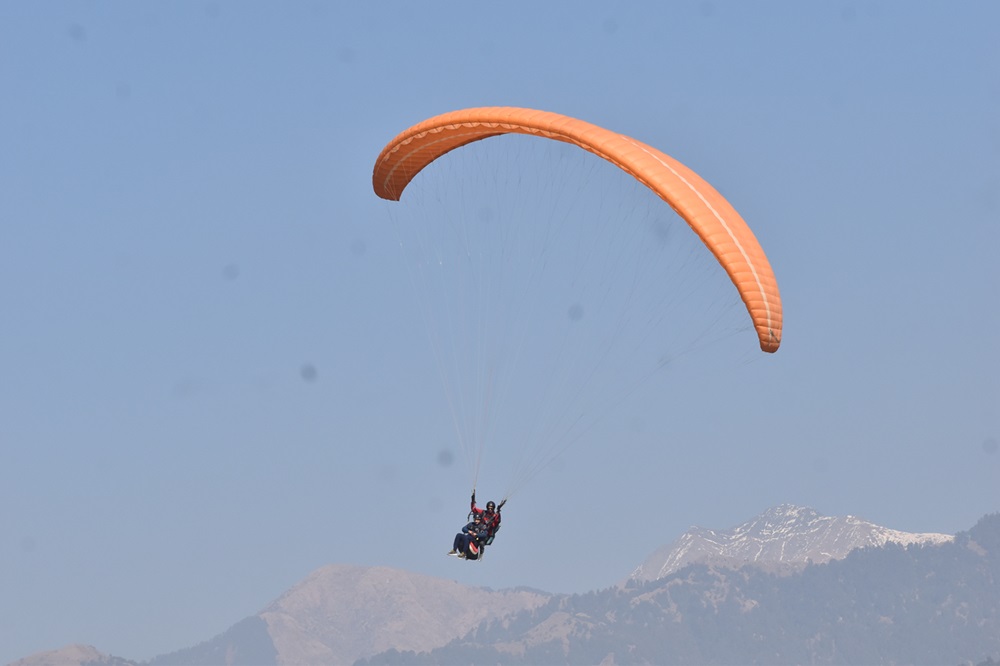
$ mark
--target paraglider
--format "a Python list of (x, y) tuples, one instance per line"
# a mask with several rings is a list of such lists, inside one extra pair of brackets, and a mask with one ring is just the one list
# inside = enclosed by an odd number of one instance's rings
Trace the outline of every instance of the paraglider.
[(501, 523), (501, 516), (500, 511), (507, 500), (502, 500), (499, 505), (492, 501), (488, 501), (485, 509), (477, 506), (475, 490), (471, 494), (470, 516), (471, 520), (456, 536), (451, 550), (448, 554), (462, 559), (475, 560), (481, 560), (486, 547), (492, 544)]
[(614, 164), (656, 193), (685, 220), (718, 260), (736, 287), (751, 317), (763, 352), (775, 352), (781, 343), (782, 311), (777, 282), (767, 257), (750, 228), (729, 202), (701, 177), (675, 159), (639, 141), (589, 123), (556, 113), (511, 107), (482, 107), (450, 112), (430, 118), (405, 130), (388, 143), (377, 158), (373, 174), (373, 189), (380, 198), (398, 201), (409, 183), (426, 166), (451, 151), (478, 140), (510, 133), (533, 135), (576, 145)]
[[(522, 135), (574, 145), (610, 163), (649, 190), (676, 212), (699, 238), (734, 285), (749, 316), (761, 350), (772, 354), (780, 347), (782, 334), (782, 306), (775, 275), (759, 241), (739, 213), (716, 189), (684, 164), (643, 142), (584, 121), (551, 112), (513, 107), (482, 107), (454, 111), (423, 120), (400, 133), (385, 146), (376, 160), (372, 177), (373, 191), (384, 200), (398, 201), (416, 176), (442, 156), (475, 142), (502, 135)], [(499, 506), (478, 509), (473, 490), (471, 521), (457, 536), (451, 554), (463, 554), (468, 559), (479, 559), (483, 547), (492, 541), (500, 522), (499, 510), (513, 492), (508, 492)], [(493, 437), (490, 424), (494, 415), (491, 400), (494, 391), (486, 389), (479, 415), (467, 419), (487, 434), (477, 434), (477, 438)], [(567, 443), (580, 437), (581, 420), (572, 410), (560, 408), (562, 418), (572, 421), (562, 436)], [(567, 318), (576, 322), (583, 318), (583, 308), (573, 303)], [(446, 265), (441, 252), (430, 261), (419, 261), (419, 267)], [(493, 371), (484, 372), (480, 366), (475, 382), (495, 381)], [(551, 454), (545, 461), (532, 464), (527, 476), (534, 475), (554, 458)], [(477, 284), (477, 279), (453, 281), (458, 285)], [(464, 398), (462, 388), (454, 388), (455, 395)], [(453, 411), (459, 399), (449, 396)], [(477, 365), (488, 366), (493, 357)], [(489, 289), (479, 289), (474, 299)], [(555, 455), (569, 444), (561, 444)], [(474, 463), (478, 474), (479, 455)], [(487, 519), (476, 521), (483, 512)]]

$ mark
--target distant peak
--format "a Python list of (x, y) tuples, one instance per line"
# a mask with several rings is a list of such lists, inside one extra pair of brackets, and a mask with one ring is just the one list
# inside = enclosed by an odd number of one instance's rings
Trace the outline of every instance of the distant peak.
[(804, 507), (791, 504), (782, 504), (770, 508), (739, 526), (733, 531), (740, 533), (772, 532), (776, 530), (783, 530), (799, 528), (821, 522), (833, 520), (823, 516), (816, 511), (808, 507)]
[(7, 666), (48, 666), (55, 664), (66, 666), (73, 666), (79, 664), (92, 664), (111, 663), (112, 657), (101, 652), (91, 645), (77, 644), (72, 644), (56, 650), (41, 652), (11, 663)]
[(901, 544), (940, 544), (951, 540), (952, 536), (937, 534), (913, 534), (882, 527), (853, 516), (833, 517), (824, 516), (811, 508), (787, 503), (771, 507), (755, 517), (730, 530), (720, 531), (694, 527), (672, 544), (658, 549), (632, 573), (631, 578), (645, 580), (662, 578), (692, 563), (707, 562), (734, 567), (750, 564), (785, 569), (803, 567), (809, 562), (820, 563), (845, 557), (852, 550), (863, 547), (880, 547), (890, 542)]
[(782, 520), (795, 519), (812, 519), (823, 516), (812, 508), (790, 504), (781, 504), (770, 508), (761, 513), (759, 518), (778, 519)]

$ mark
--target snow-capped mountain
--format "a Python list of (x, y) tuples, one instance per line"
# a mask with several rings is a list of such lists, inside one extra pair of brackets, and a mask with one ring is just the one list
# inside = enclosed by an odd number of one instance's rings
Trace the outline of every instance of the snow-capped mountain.
[(798, 569), (809, 562), (820, 563), (842, 558), (855, 548), (883, 546), (891, 541), (902, 545), (917, 544), (939, 544), (954, 540), (952, 535), (929, 533), (908, 533), (882, 527), (854, 516), (836, 517), (824, 516), (809, 508), (785, 504), (771, 508), (754, 518), (730, 530), (722, 531), (693, 527), (674, 542), (657, 550), (632, 572), (629, 580), (646, 581), (660, 579), (694, 562), (739, 566), (750, 564), (776, 569)]

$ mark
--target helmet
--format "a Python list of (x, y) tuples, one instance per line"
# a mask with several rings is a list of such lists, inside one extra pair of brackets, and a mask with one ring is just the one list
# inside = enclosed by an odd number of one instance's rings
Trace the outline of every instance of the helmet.
[(492, 501), (488, 501), (486, 507), (488, 511), (494, 511), (496, 506), (494, 502)]

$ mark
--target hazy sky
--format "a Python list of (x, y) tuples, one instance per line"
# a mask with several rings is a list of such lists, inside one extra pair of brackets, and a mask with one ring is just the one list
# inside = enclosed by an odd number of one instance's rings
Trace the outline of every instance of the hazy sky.
[[(615, 584), (655, 549), (694, 525), (727, 529), (780, 502), (807, 505), (826, 515), (853, 514), (896, 529), (953, 533), (1000, 509), (1000, 267), (1000, 72), (1000, 3), (893, 2), (475, 3), (2, 2), (0, 15), (0, 663), (78, 641), (137, 660), (200, 642), (257, 611), (316, 568), (331, 563), (390, 566), (476, 585), (582, 592)], [(395, 209), (372, 194), (371, 169), (381, 147), (403, 128), (439, 112), (484, 105), (526, 106), (576, 116), (643, 140), (693, 167), (727, 196), (757, 233), (776, 271), (784, 302), (785, 332), (779, 353), (728, 366), (692, 356), (682, 380), (648, 384), (521, 490), (506, 508), (504, 530), (485, 563), (463, 563), (443, 555), (467, 511), (469, 478), (453, 435), (392, 225)], [(500, 499), (506, 482), (488, 463), (505, 457), (501, 443), (480, 473), (480, 499)], [(540, 380), (527, 374), (514, 378), (515, 392)], [(751, 333), (726, 344), (756, 347)]]

